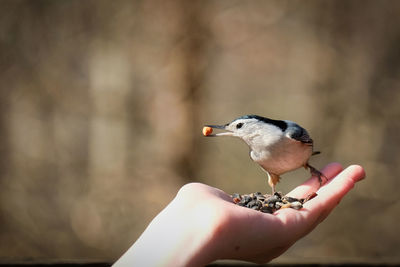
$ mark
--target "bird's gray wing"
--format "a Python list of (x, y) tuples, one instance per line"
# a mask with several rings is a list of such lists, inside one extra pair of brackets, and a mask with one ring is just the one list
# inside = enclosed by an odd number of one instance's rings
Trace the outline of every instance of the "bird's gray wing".
[(285, 132), (286, 132), (286, 136), (287, 136), (292, 139), (299, 141), (303, 143), (312, 145), (313, 144), (313, 140), (310, 137), (308, 133), (305, 129), (298, 125), (292, 122), (288, 122), (288, 127)]

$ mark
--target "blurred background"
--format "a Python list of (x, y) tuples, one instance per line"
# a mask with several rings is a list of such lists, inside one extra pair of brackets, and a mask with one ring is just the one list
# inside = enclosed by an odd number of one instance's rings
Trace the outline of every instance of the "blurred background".
[[(322, 263), (369, 262), (400, 263), (400, 238), (397, 227), (400, 217), (399, 177), (400, 111), (400, 1), (282, 1), (61, 1), (1, 1), (0, 22), (0, 262), (24, 261), (33, 262), (73, 260), (113, 262), (135, 241), (153, 217), (171, 200), (182, 185), (194, 181), (206, 183), (230, 193), (269, 192), (264, 172), (248, 157), (248, 147), (237, 139), (202, 138), (201, 129), (204, 124), (223, 124), (245, 114), (256, 114), (272, 118), (293, 120), (308, 129), (321, 155), (312, 158), (311, 165), (321, 168), (334, 160), (346, 165), (356, 163), (366, 167), (367, 179), (357, 185), (325, 222), (273, 262), (278, 263), (318, 262)], [(310, 174), (302, 169), (285, 175), (277, 190), (288, 192), (308, 178)]]

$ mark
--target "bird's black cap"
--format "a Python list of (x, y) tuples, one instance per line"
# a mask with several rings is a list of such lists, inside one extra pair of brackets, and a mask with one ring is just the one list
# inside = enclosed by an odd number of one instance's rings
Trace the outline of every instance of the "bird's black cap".
[(235, 119), (234, 122), (235, 120), (244, 119), (256, 119), (260, 121), (274, 125), (278, 127), (283, 131), (285, 131), (286, 130), (288, 126), (286, 122), (282, 120), (275, 120), (264, 117), (257, 115), (245, 115)]

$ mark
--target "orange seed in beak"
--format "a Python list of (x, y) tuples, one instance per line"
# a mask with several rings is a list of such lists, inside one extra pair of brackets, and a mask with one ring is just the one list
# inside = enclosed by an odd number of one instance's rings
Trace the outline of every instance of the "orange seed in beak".
[(213, 131), (214, 130), (210, 127), (207, 126), (203, 127), (203, 128), (202, 132), (204, 136), (209, 136)]

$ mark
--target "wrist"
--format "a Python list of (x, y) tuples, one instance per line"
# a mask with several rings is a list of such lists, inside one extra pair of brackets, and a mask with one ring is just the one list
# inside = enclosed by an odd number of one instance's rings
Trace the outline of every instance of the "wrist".
[(176, 198), (159, 214), (154, 219), (143, 233), (130, 249), (114, 264), (117, 266), (203, 266), (215, 260), (215, 230), (219, 220), (213, 209), (204, 204), (194, 202), (192, 198), (178, 194)]

